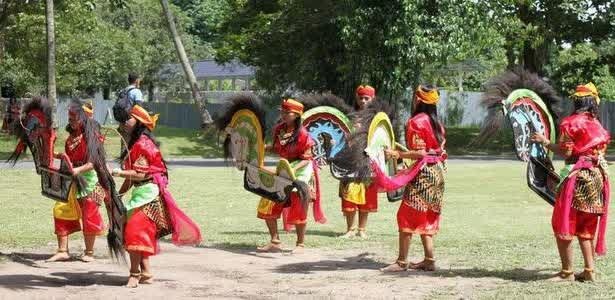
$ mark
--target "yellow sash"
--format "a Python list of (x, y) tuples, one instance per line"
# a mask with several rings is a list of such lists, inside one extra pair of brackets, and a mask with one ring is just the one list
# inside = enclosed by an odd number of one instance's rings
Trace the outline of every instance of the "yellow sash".
[(345, 200), (358, 205), (364, 205), (366, 202), (365, 196), (366, 192), (366, 188), (364, 183), (360, 182), (356, 183), (351, 181), (348, 185), (346, 192), (346, 198)]
[(258, 207), (257, 209), (258, 213), (266, 215), (271, 214), (273, 207), (275, 204), (276, 203), (272, 201), (265, 198), (261, 198), (261, 199), (259, 202)]
[(72, 183), (70, 188), (68, 201), (66, 203), (57, 201), (54, 206), (53, 211), (54, 218), (65, 220), (79, 220), (81, 217), (81, 210), (79, 204), (77, 200), (77, 189), (76, 184)]

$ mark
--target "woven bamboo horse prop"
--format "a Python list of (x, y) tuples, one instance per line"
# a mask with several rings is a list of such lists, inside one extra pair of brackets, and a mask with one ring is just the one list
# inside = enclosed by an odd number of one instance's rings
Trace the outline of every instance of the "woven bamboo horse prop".
[(244, 172), (244, 189), (275, 202), (288, 202), (292, 190), (296, 188), (305, 206), (310, 200), (310, 194), (308, 184), (297, 179), (287, 159), (280, 159), (274, 172), (265, 168), (264, 163), (264, 135), (264, 118), (265, 114), (260, 100), (254, 95), (250, 93), (239, 93), (227, 99), (228, 105), (222, 117), (217, 120), (217, 128), (225, 134), (224, 147), (224, 159), (231, 160), (237, 169)]
[[(15, 129), (18, 139), (18, 145), (7, 161), (15, 164), (27, 147), (32, 154), (35, 165), (36, 171), (41, 177), (41, 194), (55, 201), (67, 202), (71, 183), (75, 181), (78, 186), (82, 186), (83, 178), (72, 176), (72, 164), (68, 156), (62, 153), (59, 166), (56, 165), (53, 156), (56, 137), (56, 131), (53, 127), (52, 109), (46, 98), (36, 97), (24, 106), (22, 116)], [(107, 210), (110, 226), (107, 238), (110, 254), (114, 258), (125, 262), (123, 246), (123, 235), (125, 208), (115, 188), (115, 183), (108, 170), (106, 165), (104, 149), (101, 143), (88, 143), (88, 156), (98, 176), (99, 182), (104, 189), (110, 191), (110, 200), (107, 204)], [(95, 121), (87, 119), (85, 126), (93, 130), (95, 125), (97, 131), (99, 126)]]
[(483, 125), (483, 129), (477, 142), (482, 143), (497, 132), (505, 118), (512, 130), (515, 153), (518, 159), (528, 163), (526, 175), (529, 188), (551, 205), (555, 204), (556, 188), (561, 179), (555, 172), (551, 159), (553, 155), (540, 144), (531, 142), (531, 136), (535, 133), (539, 133), (550, 139), (552, 143), (557, 142), (556, 135), (557, 129), (556, 125), (561, 99), (555, 90), (537, 75), (521, 69), (516, 69), (505, 73), (489, 81), (486, 86), (486, 92), (483, 97), (482, 104), (487, 107), (489, 113)]

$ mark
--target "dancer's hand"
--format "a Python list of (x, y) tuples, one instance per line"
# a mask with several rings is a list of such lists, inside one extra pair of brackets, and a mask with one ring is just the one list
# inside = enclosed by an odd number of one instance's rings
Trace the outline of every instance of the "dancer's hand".
[(81, 174), (82, 172), (82, 168), (80, 167), (74, 167), (72, 170), (72, 174), (73, 176), (77, 176)]
[(398, 151), (389, 149), (385, 149), (384, 151), (386, 159), (392, 159), (396, 160), (398, 159), (400, 155)]
[(531, 141), (534, 142), (539, 143), (544, 145), (550, 141), (543, 135), (539, 133), (534, 133), (531, 137)]

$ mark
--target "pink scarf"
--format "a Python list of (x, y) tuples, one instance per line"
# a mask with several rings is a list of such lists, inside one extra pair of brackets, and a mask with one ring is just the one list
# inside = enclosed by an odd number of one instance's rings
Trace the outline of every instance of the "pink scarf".
[(160, 194), (166, 206), (173, 229), (172, 237), (172, 241), (176, 246), (191, 245), (198, 245), (202, 240), (202, 239), (199, 227), (178, 207), (175, 200), (167, 188), (168, 184), (168, 179), (160, 173), (152, 173), (153, 182), (159, 186)]
[(372, 185), (378, 189), (378, 192), (388, 192), (397, 190), (405, 186), (412, 181), (426, 164), (431, 164), (444, 161), (447, 155), (443, 154), (438, 156), (430, 155), (425, 156), (421, 159), (416, 161), (411, 168), (403, 169), (393, 176), (391, 178), (382, 171), (375, 161), (371, 161), (371, 167), (373, 174)]

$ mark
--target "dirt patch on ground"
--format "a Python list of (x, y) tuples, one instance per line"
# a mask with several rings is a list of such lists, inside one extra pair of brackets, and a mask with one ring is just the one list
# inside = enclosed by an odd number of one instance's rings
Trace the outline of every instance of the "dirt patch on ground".
[[(68, 262), (48, 263), (43, 262), (54, 249), (50, 246), (32, 251), (4, 251), (0, 257), (0, 298), (13, 299), (49, 298), (72, 299), (139, 299), (150, 298), (183, 299), (187, 298), (232, 299), (414, 299), (430, 296), (442, 296), (446, 298), (470, 298), (477, 288), (493, 287), (504, 280), (495, 278), (467, 278), (456, 276), (445, 262), (438, 262), (440, 270), (434, 273), (414, 272), (404, 272), (400, 274), (382, 274), (379, 270), (387, 259), (378, 256), (373, 252), (363, 250), (330, 251), (319, 249), (307, 249), (302, 255), (291, 255), (287, 253), (260, 254), (244, 249), (194, 248), (178, 248), (163, 242), (162, 253), (152, 259), (156, 282), (150, 285), (142, 285), (135, 289), (124, 288), (129, 268), (114, 263), (106, 256), (101, 256), (93, 263), (84, 263), (76, 259)], [(103, 240), (98, 240), (97, 254), (106, 253)], [(80, 249), (75, 248), (71, 253), (80, 253)]]

